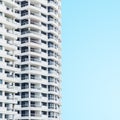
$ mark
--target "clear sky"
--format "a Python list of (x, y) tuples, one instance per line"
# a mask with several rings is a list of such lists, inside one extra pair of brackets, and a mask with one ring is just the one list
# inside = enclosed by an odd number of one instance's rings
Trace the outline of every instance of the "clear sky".
[(62, 85), (62, 106), (63, 104), (62, 110), (62, 114), (63, 120), (120, 120), (120, 0), (62, 0), (62, 13), (63, 21), (62, 19), (63, 28), (62, 32), (63, 32), (62, 52), (63, 58), (63, 63), (62, 68), (63, 66)]

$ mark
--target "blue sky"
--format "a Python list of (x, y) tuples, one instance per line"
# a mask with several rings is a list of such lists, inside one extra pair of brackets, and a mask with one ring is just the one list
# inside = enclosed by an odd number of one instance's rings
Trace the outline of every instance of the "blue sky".
[(62, 17), (63, 33), (62, 38), (63, 36), (62, 48), (63, 62), (62, 66), (63, 71), (62, 80), (62, 92), (63, 96), (62, 101), (62, 116), (63, 120), (120, 120), (120, 1), (118, 0), (62, 0)]

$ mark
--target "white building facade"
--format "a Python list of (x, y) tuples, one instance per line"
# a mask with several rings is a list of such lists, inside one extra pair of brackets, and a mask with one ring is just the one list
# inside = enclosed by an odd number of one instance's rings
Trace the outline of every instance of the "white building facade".
[(60, 114), (61, 114), (60, 107), (61, 109), (61, 48), (61, 0), (0, 0), (0, 120), (61, 120)]

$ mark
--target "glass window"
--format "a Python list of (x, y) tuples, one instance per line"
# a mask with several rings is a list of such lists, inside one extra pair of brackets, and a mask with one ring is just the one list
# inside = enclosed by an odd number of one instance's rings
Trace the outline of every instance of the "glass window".
[(3, 80), (1, 78), (0, 80), (0, 84), (3, 84)]
[(2, 25), (4, 24), (0, 23), (0, 27), (4, 26)]
[(0, 91), (0, 95), (2, 95), (2, 91)]
[(0, 38), (2, 38), (2, 34), (0, 34)]
[(9, 117), (9, 115), (5, 115), (5, 118), (8, 119)]
[(2, 113), (0, 113), (0, 118), (2, 118)]
[(2, 107), (2, 102), (0, 102), (0, 107)]
[(2, 12), (0, 12), (0, 16), (2, 16)]
[(2, 4), (2, 0), (0, 0), (0, 4)]
[(4, 47), (0, 45), (0, 50), (4, 49), (2, 48)]
[(0, 61), (2, 61), (2, 57), (0, 57)]
[(0, 68), (0, 72), (1, 74), (3, 69), (1, 68)]

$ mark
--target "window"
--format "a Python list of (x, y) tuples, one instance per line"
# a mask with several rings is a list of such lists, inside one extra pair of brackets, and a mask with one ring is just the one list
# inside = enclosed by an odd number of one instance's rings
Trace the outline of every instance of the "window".
[(42, 66), (41, 69), (43, 70), (47, 70), (47, 68)]
[(22, 3), (21, 1), (21, 7), (24, 7), (28, 5), (28, 2), (27, 1), (23, 1)]
[(28, 92), (22, 92), (21, 97), (22, 98), (28, 98), (29, 96)]
[(48, 60), (45, 58), (41, 58), (42, 61), (46, 62)]
[(42, 88), (47, 88), (47, 85), (42, 84), (42, 86), (41, 84)]
[(0, 0), (0, 4), (2, 4), (2, 0)]
[(2, 113), (0, 113), (0, 118), (2, 118)]
[(54, 78), (52, 77), (48, 77), (48, 82), (54, 82)]
[(28, 19), (25, 19), (21, 21), (21, 25), (29, 24), (28, 23)]
[(42, 13), (41, 12), (41, 16), (45, 17), (46, 19), (46, 15)]
[(29, 116), (29, 111), (28, 110), (25, 110), (21, 111), (21, 116)]
[(42, 3), (41, 6), (42, 8), (46, 9), (46, 5), (45, 7)]
[(0, 68), (0, 73), (2, 73), (2, 68)]
[(0, 107), (2, 107), (2, 102), (0, 102)]
[(2, 16), (2, 12), (0, 12), (0, 16)]
[(41, 31), (41, 34), (46, 35), (46, 32)]
[(22, 101), (21, 104), (22, 107), (28, 107), (29, 105), (28, 101)]
[(1, 78), (0, 80), (0, 84), (3, 84), (3, 80)]
[(41, 25), (46, 26), (46, 24), (42, 22)]
[(47, 42), (43, 40), (41, 40), (41, 43), (46, 44)]
[(47, 103), (46, 102), (42, 102), (42, 106), (47, 106)]
[(0, 45), (0, 50), (4, 49), (2, 48), (4, 47)]
[(2, 61), (2, 57), (0, 57), (0, 61)]
[(54, 109), (54, 104), (52, 103), (48, 103), (48, 109)]
[(47, 77), (43, 75), (40, 77), (43, 79), (47, 79)]
[(47, 94), (43, 93), (42, 92), (42, 97), (47, 97)]
[(54, 34), (48, 33), (48, 34), (48, 39), (55, 37), (52, 35)]
[(25, 89), (29, 88), (29, 87), (28, 83), (22, 83), (21, 88), (21, 89)]
[(21, 12), (21, 16), (29, 15), (28, 14), (28, 10), (22, 10)]
[(4, 26), (2, 25), (4, 24), (0, 23), (0, 27)]
[(48, 87), (48, 91), (54, 91), (54, 86), (49, 85)]
[(48, 100), (54, 100), (54, 95), (53, 94), (49, 94), (48, 96)]
[(2, 96), (2, 91), (0, 91), (0, 96)]
[(48, 117), (53, 118), (54, 118), (54, 112), (49, 112), (48, 115)]
[(5, 115), (5, 118), (8, 119), (9, 117), (9, 115)]
[(47, 51), (45, 49), (41, 49), (41, 52), (46, 53)]
[(0, 36), (1, 39), (3, 37), (1, 33)]
[(47, 112), (46, 111), (42, 111), (42, 113), (43, 115), (47, 115)]

